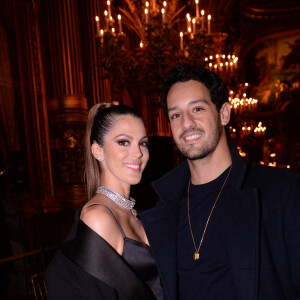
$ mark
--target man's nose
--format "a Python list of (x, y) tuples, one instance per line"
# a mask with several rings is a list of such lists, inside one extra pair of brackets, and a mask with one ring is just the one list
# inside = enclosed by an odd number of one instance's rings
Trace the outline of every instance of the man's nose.
[(182, 125), (184, 129), (194, 128), (193, 127), (195, 126), (195, 122), (193, 117), (187, 112), (182, 115)]

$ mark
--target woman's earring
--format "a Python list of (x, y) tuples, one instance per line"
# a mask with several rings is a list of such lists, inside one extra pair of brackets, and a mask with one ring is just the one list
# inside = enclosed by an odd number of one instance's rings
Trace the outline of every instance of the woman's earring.
[(99, 159), (99, 161), (103, 161), (104, 159), (104, 158), (100, 156)]

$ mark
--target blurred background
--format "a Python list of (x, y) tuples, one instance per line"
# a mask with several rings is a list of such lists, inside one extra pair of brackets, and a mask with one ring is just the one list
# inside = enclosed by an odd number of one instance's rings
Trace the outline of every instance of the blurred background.
[(140, 210), (152, 207), (157, 201), (149, 183), (164, 174), (182, 160), (172, 140), (169, 125), (160, 106), (160, 85), (166, 73), (176, 64), (182, 62), (203, 65), (219, 74), (229, 87), (232, 116), (229, 130), (232, 141), (237, 145), (241, 155), (248, 161), (300, 171), (300, 135), (299, 130), (300, 84), (300, 5), (299, 0), (167, 0), (110, 0), (0, 0), (0, 11), (0, 223), (1, 244), (0, 253), (0, 299), (35, 299), (31, 277), (42, 272), (71, 227), (74, 211), (87, 200), (83, 183), (83, 142), (87, 112), (92, 105), (101, 102), (124, 104), (134, 107), (144, 120), (150, 139), (150, 160), (139, 185), (134, 187), (132, 192)]

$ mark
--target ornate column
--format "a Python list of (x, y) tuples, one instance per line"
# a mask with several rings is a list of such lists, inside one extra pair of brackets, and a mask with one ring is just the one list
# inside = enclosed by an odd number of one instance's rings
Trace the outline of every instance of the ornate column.
[(83, 71), (81, 50), (80, 31), (77, 1), (71, 0), (47, 0), (46, 9), (48, 20), (48, 27), (50, 50), (50, 64), (52, 77), (53, 95), (48, 101), (52, 151), (53, 157), (54, 188), (55, 196), (62, 208), (78, 207), (79, 204), (85, 201), (85, 193), (83, 183), (84, 155), (83, 149), (87, 110), (87, 101), (84, 94)]
[(30, 189), (30, 196), (23, 205), (26, 212), (34, 212), (42, 210), (47, 210), (53, 205), (53, 187), (49, 132), (45, 88), (44, 72), (42, 60), (42, 50), (40, 36), (39, 18), (40, 8), (36, 1), (13, 1), (14, 21), (18, 60), (18, 72), (20, 83), (17, 92), (16, 102), (20, 101), (17, 106), (19, 110), (23, 112), (24, 128), (21, 128), (20, 138), (22, 147), (26, 148), (27, 159), (24, 159), (24, 164), (28, 169)]
[(79, 12), (80, 28), (82, 40), (82, 56), (84, 72), (85, 92), (89, 108), (96, 103), (103, 102), (111, 102), (111, 96), (109, 84), (108, 79), (103, 79), (103, 71), (98, 65), (97, 58), (96, 35), (97, 37), (95, 17), (98, 16), (102, 17), (103, 13), (103, 6), (100, 10), (100, 0), (87, 0), (85, 1), (79, 1), (78, 4)]

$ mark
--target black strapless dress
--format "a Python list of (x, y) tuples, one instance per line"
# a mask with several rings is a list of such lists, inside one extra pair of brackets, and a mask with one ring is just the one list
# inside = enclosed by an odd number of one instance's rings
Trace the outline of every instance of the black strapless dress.
[(153, 293), (157, 299), (162, 300), (163, 296), (162, 288), (156, 265), (150, 249), (149, 247), (143, 244), (132, 239), (126, 237), (122, 229), (119, 225), (121, 231), (124, 239), (124, 248), (122, 256), (128, 263), (139, 277), (150, 287)]
[[(115, 216), (111, 210), (107, 206), (107, 208), (111, 213), (115, 220), (119, 228), (124, 240), (124, 246), (122, 256), (141, 280), (147, 284), (150, 288), (155, 296), (159, 300), (163, 300), (163, 293), (161, 284), (157, 268), (150, 248), (146, 245), (142, 243), (127, 237), (126, 236), (120, 224)], [(102, 205), (100, 204), (92, 204), (95, 205)]]

